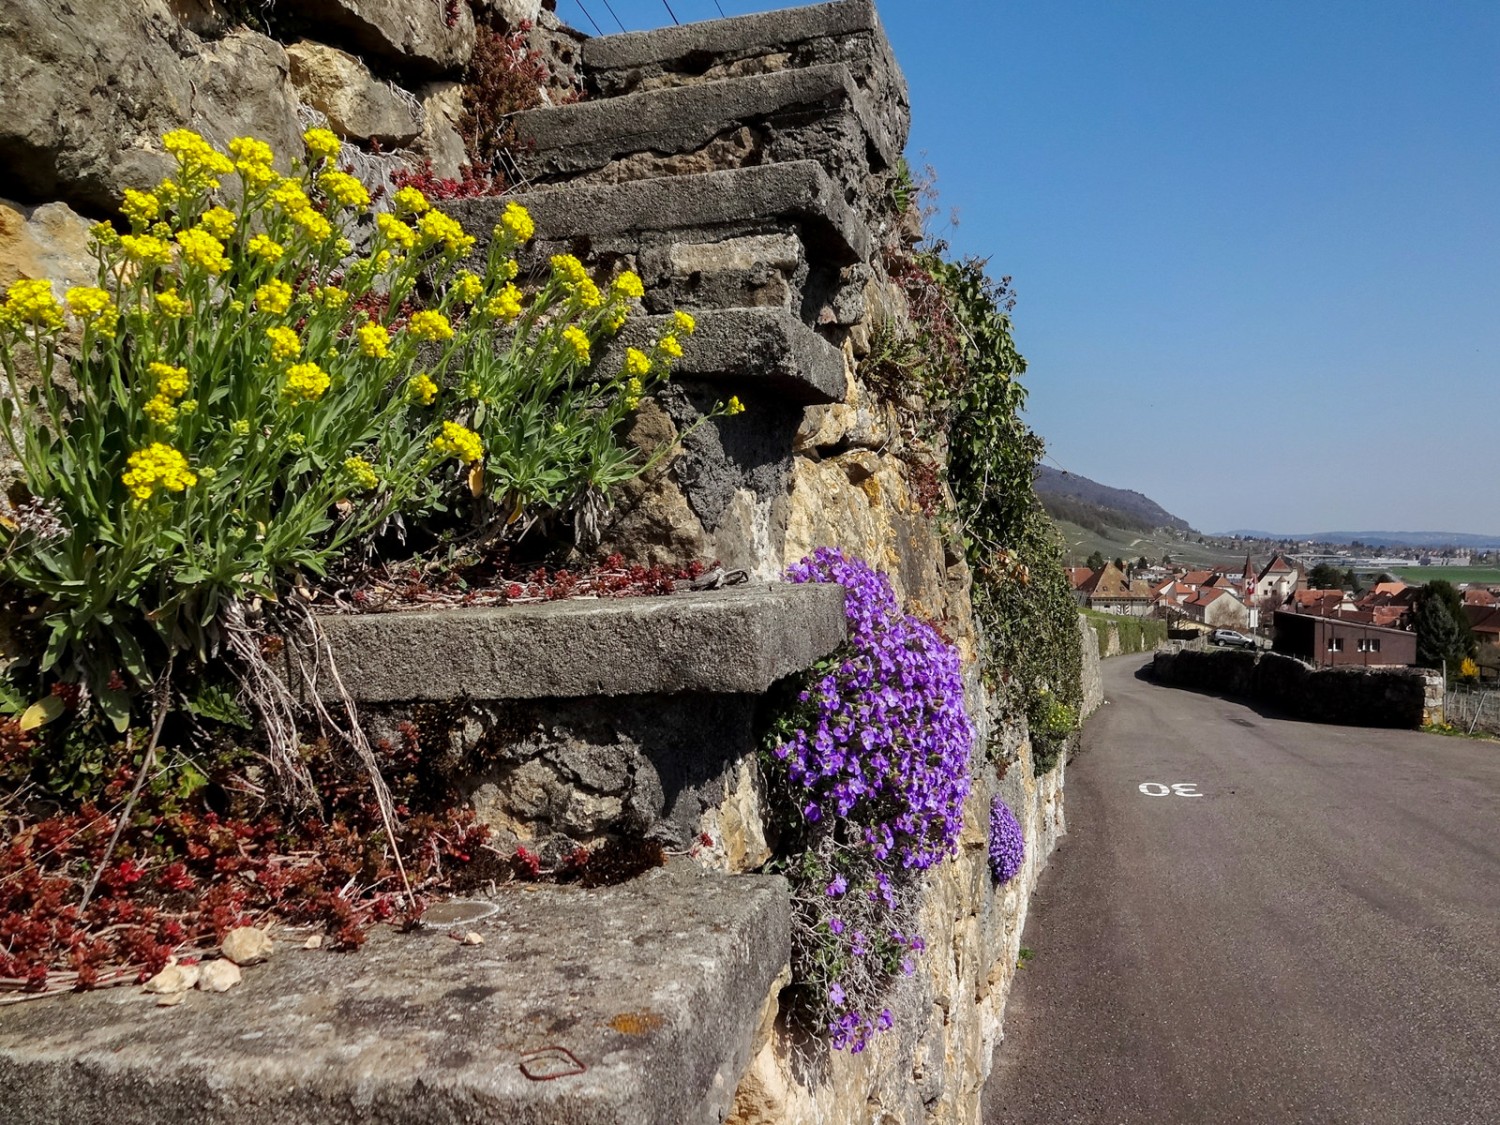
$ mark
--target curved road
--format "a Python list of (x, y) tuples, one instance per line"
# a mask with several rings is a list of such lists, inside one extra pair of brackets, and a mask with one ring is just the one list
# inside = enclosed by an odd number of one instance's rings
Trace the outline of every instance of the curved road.
[[(1040, 882), (1023, 939), (1035, 954), (1015, 983), (985, 1103), (986, 1125), (1086, 1123), (1349, 1123), (1353, 1125), (1493, 1125), (1500, 1122), (1500, 744), (1407, 732), (1309, 724), (1265, 714), (1241, 703), (1154, 684), (1137, 676), (1139, 657), (1105, 662), (1106, 705), (1085, 726), (1082, 752), (1068, 768), (1067, 801), (1070, 830)], [(1149, 796), (1177, 783), (1203, 796)]]

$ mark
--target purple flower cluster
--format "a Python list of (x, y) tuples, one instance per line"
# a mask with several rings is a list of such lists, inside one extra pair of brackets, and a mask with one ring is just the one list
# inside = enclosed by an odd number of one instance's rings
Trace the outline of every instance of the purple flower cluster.
[(916, 874), (955, 852), (968, 791), (973, 731), (963, 706), (964, 687), (958, 655), (929, 624), (903, 613), (885, 575), (835, 549), (822, 548), (787, 571), (791, 581), (833, 581), (845, 586), (850, 642), (814, 672), (791, 715), (778, 725), (769, 746), (786, 801), (798, 813), (801, 856), (786, 865), (794, 887), (793, 963), (810, 1024), (825, 1029), (834, 1048), (857, 1053), (894, 1019), (879, 1001), (897, 973), (912, 976), (923, 941), (914, 931)]
[(998, 795), (992, 802), (988, 838), (988, 849), (991, 871), (996, 881), (1003, 884), (1015, 876), (1023, 866), (1025, 855), (1024, 833), (1014, 814)]
[(905, 869), (924, 870), (953, 853), (961, 827), (964, 803), (969, 790), (969, 762), (974, 732), (964, 709), (963, 683), (958, 653), (927, 623), (902, 613), (887, 578), (860, 560), (846, 558), (835, 548), (822, 548), (787, 571), (790, 581), (837, 582), (847, 589), (846, 612), (851, 636), (843, 659), (799, 697), (814, 710), (813, 719), (773, 749), (794, 784), (807, 794), (801, 810), (810, 823), (833, 816), (860, 828), (877, 861), (894, 855)]

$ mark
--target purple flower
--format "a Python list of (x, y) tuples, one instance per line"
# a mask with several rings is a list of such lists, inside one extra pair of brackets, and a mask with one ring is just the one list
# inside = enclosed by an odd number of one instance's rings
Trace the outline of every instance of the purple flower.
[(845, 923), (840, 917), (833, 917), (828, 920), (829, 929), (835, 934), (842, 934), (845, 928)]
[(844, 989), (839, 984), (835, 983), (828, 989), (828, 997), (829, 1003), (835, 1007), (844, 1007), (846, 1000), (846, 995)]
[(998, 883), (1006, 883), (1022, 869), (1025, 857), (1025, 847), (1024, 834), (1015, 816), (999, 796), (992, 801), (988, 840), (988, 852), (992, 874)]
[(828, 884), (825, 892), (827, 896), (832, 897), (842, 896), (847, 891), (847, 881), (843, 874), (837, 874), (832, 881)]

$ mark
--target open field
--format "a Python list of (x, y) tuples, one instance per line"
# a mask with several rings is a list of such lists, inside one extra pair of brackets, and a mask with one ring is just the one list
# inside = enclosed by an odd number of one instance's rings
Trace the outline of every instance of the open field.
[(1066, 543), (1065, 555), (1068, 565), (1080, 565), (1096, 549), (1109, 560), (1120, 557), (1132, 562), (1143, 555), (1155, 562), (1168, 553), (1174, 562), (1197, 567), (1230, 564), (1243, 565), (1244, 556), (1206, 545), (1196, 544), (1196, 535), (1188, 539), (1175, 538), (1170, 532), (1155, 532), (1147, 534), (1119, 529), (1111, 529), (1113, 534), (1105, 536), (1067, 521), (1055, 521)]
[(1474, 583), (1485, 585), (1500, 585), (1500, 567), (1416, 566), (1391, 568), (1392, 572), (1408, 583), (1421, 584), (1438, 579), (1443, 579), (1455, 584)]

